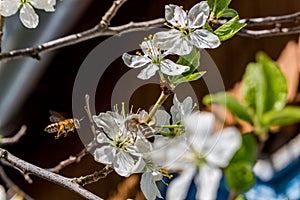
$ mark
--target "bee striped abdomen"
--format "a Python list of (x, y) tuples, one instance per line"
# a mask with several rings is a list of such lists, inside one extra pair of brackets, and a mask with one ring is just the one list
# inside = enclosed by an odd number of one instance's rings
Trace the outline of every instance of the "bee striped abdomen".
[(60, 127), (59, 123), (54, 123), (49, 125), (43, 130), (46, 132), (50, 133), (54, 133), (59, 131), (59, 127)]

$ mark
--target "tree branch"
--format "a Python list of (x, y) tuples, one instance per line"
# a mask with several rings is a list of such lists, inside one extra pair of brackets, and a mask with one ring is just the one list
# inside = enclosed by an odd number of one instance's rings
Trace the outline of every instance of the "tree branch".
[(31, 197), (23, 191), (14, 183), (11, 180), (6, 174), (2, 166), (0, 166), (0, 176), (6, 187), (7, 189), (8, 187), (8, 194), (9, 192), (13, 193), (12, 196), (15, 194), (18, 194), (25, 198), (27, 200), (33, 200), (33, 198)]
[[(125, 1), (115, 0), (111, 8), (113, 12), (109, 11), (104, 15), (100, 23), (94, 27), (85, 31), (67, 36), (47, 42), (35, 47), (16, 50), (0, 53), (0, 61), (7, 61), (20, 58), (29, 57), (37, 59), (41, 59), (39, 53), (51, 51), (62, 48), (66, 46), (74, 45), (82, 42), (88, 40), (102, 36), (109, 36), (113, 35), (118, 34), (125, 31), (131, 31), (149, 28), (162, 27), (165, 20), (164, 18), (160, 18), (152, 20), (141, 22), (131, 22), (127, 24), (113, 27), (108, 27), (110, 21), (120, 7)], [(248, 28), (266, 25), (276, 25), (280, 23), (287, 22), (296, 22), (300, 17), (300, 12), (287, 15), (253, 18), (240, 19), (239, 22), (248, 23), (247, 28)], [(295, 34), (299, 33), (297, 26), (293, 28), (283, 28), (279, 31), (274, 31), (273, 29), (259, 30), (258, 31), (245, 29), (245, 31), (241, 31), (238, 35), (246, 37), (252, 37), (256, 38), (283, 35)], [(220, 26), (228, 21), (226, 20), (215, 20), (214, 23), (215, 25)], [(261, 34), (261, 36), (257, 35)]]
[(56, 184), (64, 187), (78, 194), (87, 199), (99, 200), (103, 200), (101, 198), (95, 195), (74, 182), (72, 178), (67, 178), (57, 174), (53, 173), (29, 163), (16, 157), (4, 149), (0, 148), (0, 159), (8, 164), (17, 168), (24, 172), (26, 174), (32, 174), (37, 176), (41, 178), (52, 182)]
[(94, 173), (89, 175), (78, 177), (80, 178), (74, 178), (73, 181), (74, 182), (82, 186), (96, 182), (101, 179), (106, 178), (110, 173), (114, 171), (114, 170), (109, 167), (110, 166), (105, 166), (102, 170), (94, 172)]
[(27, 127), (25, 126), (27, 125), (22, 125), (24, 126), (21, 126), (20, 130), (12, 137), (8, 137), (0, 139), (0, 145), (5, 145), (17, 143), (21, 137), (25, 135)]
[(284, 35), (299, 34), (300, 32), (300, 26), (296, 26), (298, 27), (284, 28), (276, 27), (272, 29), (257, 30), (243, 29), (239, 32), (239, 35), (244, 37), (248, 37), (257, 39), (265, 37), (281, 36)]

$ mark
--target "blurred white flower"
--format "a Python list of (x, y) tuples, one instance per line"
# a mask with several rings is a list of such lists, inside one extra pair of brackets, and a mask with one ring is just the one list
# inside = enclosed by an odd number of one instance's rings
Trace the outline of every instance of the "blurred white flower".
[(44, 10), (48, 12), (52, 12), (55, 11), (54, 7), (56, 4), (56, 0), (1, 0), (0, 3), (0, 8), (1, 6), (0, 13), (1, 15), (7, 17), (15, 14), (20, 8), (20, 12), (19, 17), (24, 26), (28, 28), (36, 28), (39, 22), (39, 18), (34, 9), (35, 6), (35, 8)]
[(141, 45), (140, 46), (144, 54), (145, 55), (138, 54), (140, 55), (131, 55), (127, 53), (124, 53), (122, 57), (124, 62), (128, 67), (132, 68), (136, 68), (145, 67), (138, 76), (138, 78), (143, 79), (143, 80), (148, 79), (155, 75), (156, 71), (159, 70), (163, 73), (170, 76), (180, 75), (184, 72), (189, 70), (189, 68), (190, 67), (177, 64), (172, 61), (168, 59), (164, 59), (164, 57), (168, 55), (166, 53), (161, 51), (153, 42), (154, 41), (150, 39), (150, 40), (143, 41)]
[(6, 200), (7, 198), (6, 192), (3, 186), (1, 184), (0, 187), (0, 200)]
[(202, 1), (192, 7), (188, 14), (179, 6), (170, 4), (165, 6), (165, 15), (166, 21), (172, 25), (171, 30), (166, 32), (159, 32), (154, 35), (154, 41), (162, 50), (166, 50), (170, 54), (184, 55), (189, 54), (192, 50), (193, 46), (200, 48), (215, 48), (220, 45), (220, 41), (218, 37), (212, 33), (207, 30), (200, 29), (206, 22), (209, 16), (210, 9), (206, 1)]
[[(174, 160), (174, 166), (182, 171), (181, 175), (170, 183), (167, 192), (167, 199), (178, 200), (186, 198), (190, 184), (193, 179), (197, 187), (196, 199), (215, 199), (222, 174), (221, 168), (225, 168), (236, 151), (237, 151), (241, 144), (241, 136), (237, 129), (233, 128), (227, 128), (218, 133), (213, 134), (214, 120), (213, 114), (209, 113), (205, 113), (193, 113), (190, 115), (184, 117), (184, 124), (186, 129), (185, 146), (181, 136), (179, 137), (180, 141), (175, 145), (178, 148), (172, 148), (174, 157), (178, 152), (183, 152), (179, 159), (177, 155), (176, 160)], [(168, 152), (169, 157), (172, 156), (171, 152)], [(176, 169), (173, 166), (172, 169)], [(179, 165), (175, 163), (180, 163)]]

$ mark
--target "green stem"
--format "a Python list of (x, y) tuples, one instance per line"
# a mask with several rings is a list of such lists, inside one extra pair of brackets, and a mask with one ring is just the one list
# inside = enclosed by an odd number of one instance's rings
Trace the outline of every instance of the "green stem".
[(154, 116), (156, 112), (159, 108), (169, 96), (169, 95), (173, 94), (173, 91), (168, 88), (164, 86), (162, 86), (162, 91), (160, 96), (155, 104), (150, 111), (148, 116), (147, 117), (145, 121), (146, 123), (150, 122), (152, 117)]

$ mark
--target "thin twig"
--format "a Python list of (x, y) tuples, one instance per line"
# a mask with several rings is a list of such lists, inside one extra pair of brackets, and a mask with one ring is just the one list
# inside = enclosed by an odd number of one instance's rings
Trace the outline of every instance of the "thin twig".
[(296, 26), (298, 27), (284, 28), (276, 27), (272, 29), (258, 30), (256, 30), (242, 29), (239, 33), (240, 36), (248, 37), (257, 39), (265, 37), (281, 36), (284, 35), (299, 34), (300, 32), (300, 26)]
[(80, 162), (83, 157), (88, 154), (88, 150), (85, 148), (81, 150), (82, 151), (75, 156), (71, 155), (70, 154), (69, 158), (62, 161), (57, 165), (55, 167), (47, 169), (50, 171), (55, 173), (59, 173), (62, 169), (74, 163), (76, 163)]
[(85, 96), (85, 100), (86, 106), (84, 108), (88, 116), (88, 117), (90, 124), (91, 130), (94, 136), (94, 140), (96, 138), (97, 134), (95, 126), (93, 120), (90, 108), (89, 97), (90, 96), (86, 94)]
[[(240, 23), (247, 23), (247, 28), (260, 26), (271, 25), (275, 25), (279, 23), (293, 22), (296, 23), (300, 17), (300, 12), (296, 12), (290, 14), (278, 16), (272, 16), (253, 18), (244, 18), (237, 21)], [(221, 25), (227, 22), (229, 20), (223, 19), (219, 20), (215, 20), (214, 23), (214, 24), (219, 25)]]
[(107, 177), (110, 173), (114, 171), (114, 170), (109, 167), (110, 166), (105, 166), (102, 170), (94, 172), (94, 173), (89, 175), (78, 177), (80, 178), (74, 178), (73, 181), (74, 182), (82, 186), (93, 183), (99, 181), (99, 180)]
[(0, 145), (7, 145), (17, 143), (21, 137), (25, 135), (27, 129), (26, 125), (22, 125), (19, 131), (12, 137), (8, 137), (0, 139)]
[(110, 22), (112, 19), (116, 14), (119, 9), (127, 0), (115, 0), (113, 3), (113, 4), (110, 8), (105, 14), (102, 18), (102, 19), (99, 24), (99, 25), (102, 29), (106, 29), (110, 24)]
[(4, 183), (6, 187), (7, 189), (8, 187), (8, 191), (11, 191), (16, 194), (16, 193), (20, 195), (26, 199), (27, 200), (33, 200), (33, 198), (31, 197), (19, 188), (7, 175), (4, 170), (2, 166), (0, 166), (0, 175), (1, 179)]
[(18, 158), (10, 153), (4, 149), (0, 148), (0, 159), (3, 161), (8, 163), (8, 164), (17, 168), (24, 172), (26, 174), (32, 174), (39, 177), (52, 182), (56, 184), (64, 187), (78, 194), (87, 199), (100, 200), (102, 199), (82, 187), (78, 184), (74, 182), (72, 178), (67, 178), (57, 174), (41, 168)]

